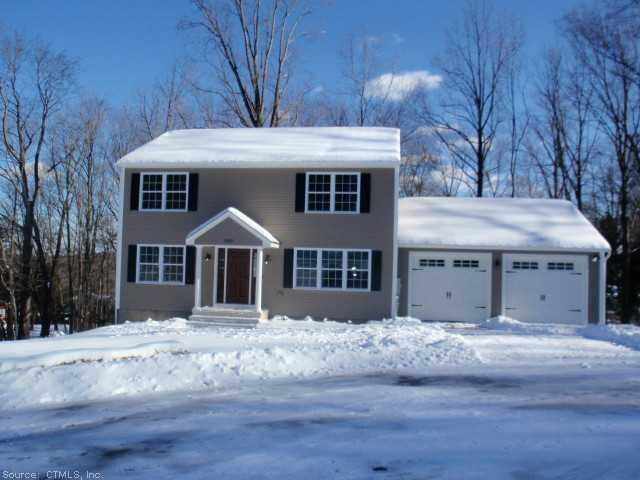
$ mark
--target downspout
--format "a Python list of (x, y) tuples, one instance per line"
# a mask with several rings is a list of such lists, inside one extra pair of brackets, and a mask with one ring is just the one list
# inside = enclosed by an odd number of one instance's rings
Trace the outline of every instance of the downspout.
[(607, 262), (612, 252), (599, 252), (599, 300), (598, 325), (606, 325), (606, 299), (607, 295), (606, 288), (606, 274), (607, 270), (606, 268)]

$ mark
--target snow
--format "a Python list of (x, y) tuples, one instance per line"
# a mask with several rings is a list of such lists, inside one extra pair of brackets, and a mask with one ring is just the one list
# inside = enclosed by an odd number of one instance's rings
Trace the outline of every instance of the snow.
[(610, 246), (604, 238), (573, 204), (564, 200), (541, 199), (485, 198), (416, 197), (399, 199), (398, 240), (399, 247), (414, 248), (465, 248), (513, 250), (522, 249), (581, 251), (610, 251)]
[(279, 242), (268, 230), (239, 210), (234, 207), (228, 207), (203, 224), (192, 231), (187, 236), (187, 244), (191, 244), (202, 235), (226, 219), (230, 218), (262, 239), (266, 244), (265, 246), (271, 248), (279, 248)]
[[(278, 318), (251, 330), (230, 330), (178, 319), (124, 324), (75, 335), (1, 344), (0, 361), (30, 358), (30, 367), (0, 372), (0, 419), (0, 472), (67, 470), (100, 473), (103, 478), (251, 478), (438, 479), (591, 478), (637, 479), (640, 468), (636, 442), (640, 434), (640, 352), (635, 348), (640, 328), (620, 325), (583, 327), (523, 324), (509, 318), (496, 318), (481, 324), (425, 324), (407, 317), (359, 325)], [(178, 342), (183, 350), (159, 351), (150, 356), (98, 357), (89, 355), (82, 361), (45, 366), (33, 356), (89, 349), (126, 349), (141, 345)]]
[(400, 133), (398, 129), (377, 127), (305, 127), (301, 128), (253, 128), (176, 130), (165, 133), (130, 153), (118, 161), (117, 165), (121, 167), (154, 167), (167, 168), (226, 167), (245, 168), (334, 167), (354, 166), (367, 167), (393, 167), (400, 164)]

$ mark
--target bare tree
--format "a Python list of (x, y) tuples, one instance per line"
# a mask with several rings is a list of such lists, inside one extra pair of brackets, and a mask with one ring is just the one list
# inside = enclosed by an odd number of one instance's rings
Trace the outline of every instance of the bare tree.
[(197, 18), (181, 22), (181, 27), (196, 29), (203, 33), (206, 59), (217, 75), (217, 85), (212, 87), (200, 86), (201, 91), (213, 94), (220, 99), (231, 114), (242, 126), (249, 127), (279, 126), (294, 114), (295, 103), (291, 89), (291, 82), (295, 73), (292, 67), (293, 46), (301, 35), (299, 25), (310, 10), (298, 0), (191, 0), (197, 11)]
[(2, 143), (5, 154), (3, 173), (16, 188), (20, 199), (20, 266), (18, 274), (18, 288), (16, 294), (16, 314), (18, 326), (18, 338), (26, 338), (29, 334), (28, 304), (31, 294), (33, 238), (36, 208), (40, 190), (41, 161), (50, 123), (58, 111), (72, 84), (74, 65), (64, 54), (54, 52), (47, 47), (29, 42), (17, 35), (0, 39), (0, 110), (2, 126)]
[(474, 184), (476, 196), (483, 196), (483, 189), (489, 170), (489, 157), (500, 126), (504, 120), (502, 113), (510, 69), (521, 47), (521, 34), (516, 20), (498, 13), (489, 2), (483, 1), (466, 3), (461, 21), (453, 25), (447, 33), (447, 45), (444, 55), (435, 62), (443, 77), (441, 93), (437, 103), (426, 105), (424, 117), (451, 156)]

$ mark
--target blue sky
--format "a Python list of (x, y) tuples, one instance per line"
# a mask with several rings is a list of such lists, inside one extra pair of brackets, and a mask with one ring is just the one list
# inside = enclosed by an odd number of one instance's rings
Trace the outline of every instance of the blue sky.
[[(178, 20), (194, 12), (189, 0), (4, 0), (0, 4), (0, 25), (46, 41), (79, 61), (79, 80), (83, 88), (107, 99), (114, 104), (126, 102), (136, 89), (147, 86), (163, 76), (175, 60), (183, 56), (187, 45), (187, 36), (176, 28)], [(302, 65), (313, 83), (330, 89), (339, 77), (338, 53), (350, 33), (364, 34), (376, 37), (393, 54), (396, 71), (429, 70), (432, 58), (444, 49), (444, 29), (459, 13), (463, 5), (463, 0), (434, 1), (429, 0), (336, 0), (328, 2), (318, 0), (315, 13), (304, 26), (315, 35), (301, 50)], [(498, 8), (510, 10), (521, 18), (526, 32), (526, 53), (531, 59), (544, 47), (553, 43), (555, 21), (570, 7), (577, 4), (578, 0), (533, 1), (519, 0), (496, 0)]]

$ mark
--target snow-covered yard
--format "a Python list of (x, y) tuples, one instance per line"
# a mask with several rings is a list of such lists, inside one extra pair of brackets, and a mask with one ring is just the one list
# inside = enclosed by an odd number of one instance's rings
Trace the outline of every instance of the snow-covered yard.
[(640, 478), (640, 460), (636, 451), (640, 434), (640, 328), (630, 327), (577, 327), (522, 324), (499, 318), (480, 326), (422, 324), (408, 319), (359, 325), (281, 320), (262, 323), (254, 330), (221, 329), (177, 319), (165, 322), (131, 323), (72, 336), (0, 344), (0, 472), (45, 472), (57, 469), (104, 473), (104, 478), (302, 478), (455, 478), (577, 478)]

